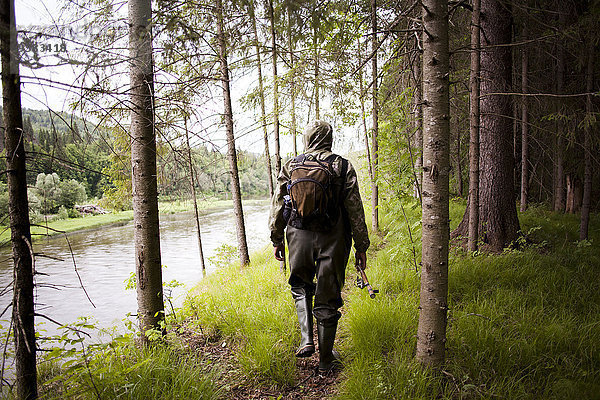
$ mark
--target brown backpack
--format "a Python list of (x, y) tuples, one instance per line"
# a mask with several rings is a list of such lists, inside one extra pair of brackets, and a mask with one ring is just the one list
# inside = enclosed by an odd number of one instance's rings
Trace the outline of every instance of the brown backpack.
[(348, 165), (346, 160), (342, 158), (342, 184), (337, 178), (332, 167), (333, 162), (340, 156), (333, 154), (321, 161), (312, 155), (302, 154), (296, 157), (290, 164), (290, 179), (287, 186), (291, 209), (288, 225), (300, 229), (315, 231), (328, 231), (333, 228), (340, 214), (339, 200)]

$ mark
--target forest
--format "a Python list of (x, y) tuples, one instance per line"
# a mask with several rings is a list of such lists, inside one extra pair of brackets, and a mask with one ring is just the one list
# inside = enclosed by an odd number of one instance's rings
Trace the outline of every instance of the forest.
[[(10, 282), (1, 290), (3, 355), (0, 393), (8, 398), (362, 399), (439, 398), (597, 399), (600, 392), (599, 187), (599, 44), (600, 0), (420, 0), (323, 1), (309, 0), (126, 0), (59, 0), (49, 23), (21, 24), (25, 0), (0, 1), (0, 46), (3, 92), (1, 141), (0, 224), (10, 235)], [(356, 283), (355, 257), (351, 254), (342, 295), (344, 302), (336, 342), (344, 369), (321, 375), (316, 357), (294, 358), (298, 329), (286, 262), (276, 262), (267, 235), (262, 250), (250, 252), (248, 228), (262, 221), (248, 220), (248, 200), (272, 198), (283, 163), (304, 151), (303, 130), (313, 120), (327, 120), (334, 128), (333, 151), (349, 159), (356, 169), (371, 242), (366, 272), (379, 293), (371, 296)], [(103, 330), (91, 323), (64, 324), (46, 315), (36, 260), (71, 258), (77, 274), (76, 254), (52, 255), (35, 251), (42, 241), (32, 229), (41, 227), (68, 236), (48, 221), (73, 218), (91, 222), (75, 208), (88, 203), (114, 214), (131, 209), (132, 253), (128, 286), (136, 292), (137, 312), (124, 318), (129, 329), (93, 343), (91, 332)], [(204, 275), (176, 308), (169, 293), (177, 281), (165, 282), (160, 203), (189, 200)], [(224, 243), (210, 260), (215, 268), (205, 273), (198, 201), (226, 199), (236, 243)], [(63, 334), (48, 335), (36, 325), (43, 320), (56, 324)], [(78, 274), (80, 288), (93, 304)]]

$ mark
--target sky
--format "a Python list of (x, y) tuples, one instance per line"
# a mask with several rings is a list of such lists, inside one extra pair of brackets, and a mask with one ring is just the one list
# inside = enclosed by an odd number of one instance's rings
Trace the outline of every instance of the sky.
[[(69, 65), (47, 67), (31, 69), (21, 65), (20, 71), (22, 78), (22, 107), (33, 109), (46, 109), (50, 108), (55, 111), (71, 111), (70, 105), (77, 97), (78, 93), (64, 87), (58, 89), (56, 84), (49, 85), (41, 82), (56, 81), (72, 85), (80, 71)], [(19, 30), (34, 31), (39, 30), (40, 26), (44, 27), (62, 25), (69, 19), (60, 8), (67, 0), (15, 0), (15, 9), (17, 25)], [(256, 129), (257, 111), (243, 111), (237, 100), (243, 95), (249, 86), (255, 84), (256, 78), (247, 77), (234, 83), (232, 88), (234, 101), (235, 127), (238, 147), (257, 153), (264, 153), (264, 143), (261, 129)], [(37, 50), (42, 55), (41, 62), (50, 65), (55, 64), (59, 60), (55, 56), (68, 56), (69, 52), (77, 49), (76, 43), (50, 38), (33, 38), (31, 46), (37, 46)], [(356, 133), (345, 132), (342, 136), (351, 136), (355, 138), (347, 142), (338, 142), (337, 151), (343, 154), (356, 145)], [(213, 132), (209, 132), (209, 139), (220, 147), (225, 147), (224, 132), (213, 127)], [(292, 150), (292, 138), (288, 135), (281, 137), (282, 154), (290, 154)], [(208, 106), (206, 112), (210, 114), (218, 113), (222, 106), (222, 101), (220, 97)], [(81, 34), (82, 30), (74, 23), (68, 26), (74, 39), (85, 39)], [(302, 150), (302, 142), (299, 137), (298, 142), (299, 149)], [(301, 121), (298, 130), (302, 131), (302, 125), (307, 121)], [(79, 115), (89, 120), (91, 116)], [(271, 155), (275, 150), (271, 148)], [(196, 144), (200, 143), (199, 139)]]

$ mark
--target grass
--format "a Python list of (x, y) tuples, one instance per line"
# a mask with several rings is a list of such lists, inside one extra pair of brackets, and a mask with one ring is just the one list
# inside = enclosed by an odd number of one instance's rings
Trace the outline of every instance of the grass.
[(115, 344), (89, 349), (86, 357), (80, 356), (74, 364), (68, 361), (59, 368), (58, 364), (46, 362), (39, 367), (39, 381), (43, 383), (39, 397), (49, 399), (75, 398), (80, 399), (113, 399), (117, 398), (132, 399), (196, 399), (215, 400), (221, 398), (221, 390), (216, 383), (219, 368), (201, 355), (183, 351), (173, 346), (161, 344), (144, 349), (138, 348), (130, 342), (123, 344)]
[(272, 260), (270, 251), (266, 251), (253, 255), (253, 266), (240, 271), (238, 266), (231, 266), (207, 277), (190, 295), (185, 306), (197, 325), (203, 329), (204, 334), (222, 336), (229, 338), (237, 343), (238, 361), (245, 374), (252, 375), (275, 385), (288, 385), (293, 383), (295, 364), (294, 350), (296, 318), (294, 308), (284, 276), (279, 271), (279, 264)]
[[(448, 330), (446, 363), (442, 371), (425, 370), (414, 361), (419, 299), (419, 275), (415, 270), (415, 258), (420, 258), (420, 212), (418, 208), (405, 207), (408, 225), (400, 212), (383, 213), (382, 226), (386, 236), (374, 237), (369, 256), (369, 280), (381, 291), (374, 300), (349, 282), (356, 275), (350, 267), (344, 294), (345, 300), (337, 344), (345, 360), (345, 368), (338, 377), (335, 399), (573, 399), (600, 399), (600, 281), (598, 277), (600, 265), (600, 222), (597, 214), (592, 216), (590, 241), (577, 242), (578, 219), (571, 215), (559, 215), (536, 207), (520, 215), (522, 231), (528, 234), (520, 250), (511, 250), (499, 255), (470, 254), (459, 248), (452, 249), (450, 257)], [(219, 398), (235, 398), (231, 391), (232, 386), (268, 387), (271, 393), (289, 393), (290, 388), (303, 386), (293, 354), (298, 338), (298, 328), (287, 281), (267, 249), (253, 256), (253, 265), (242, 270), (235, 266), (223, 267), (192, 290), (180, 315), (185, 316), (192, 335), (224, 346), (234, 354), (228, 369), (215, 372), (211, 382), (217, 382)], [(220, 361), (207, 361), (203, 352), (188, 352), (179, 355), (164, 376), (140, 370), (114, 379), (122, 387), (152, 386), (175, 388), (173, 376), (197, 363), (196, 369), (207, 370)], [(123, 367), (107, 372), (107, 376), (141, 368), (138, 364), (152, 356), (130, 350), (134, 355), (122, 353)], [(465, 205), (453, 203), (451, 213), (453, 227), (461, 220)], [(123, 396), (129, 398), (161, 397), (148, 392)], [(416, 243), (409, 241), (408, 226)], [(143, 365), (162, 365), (152, 360)], [(215, 388), (207, 383), (208, 394)]]

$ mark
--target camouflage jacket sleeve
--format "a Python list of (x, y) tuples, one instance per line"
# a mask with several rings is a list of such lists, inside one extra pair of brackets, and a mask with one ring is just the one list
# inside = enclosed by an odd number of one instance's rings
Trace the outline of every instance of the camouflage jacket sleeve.
[(289, 179), (289, 161), (283, 165), (281, 170), (275, 183), (274, 192), (273, 196), (271, 200), (271, 205), (269, 218), (270, 238), (273, 245), (278, 245), (284, 241), (284, 231), (286, 224), (283, 217), (284, 197), (287, 193), (287, 188), (286, 186)]
[(343, 192), (343, 203), (348, 215), (349, 222), (354, 242), (354, 246), (357, 252), (366, 252), (370, 244), (365, 218), (362, 200), (360, 195), (357, 175), (355, 170), (349, 161), (345, 184)]

